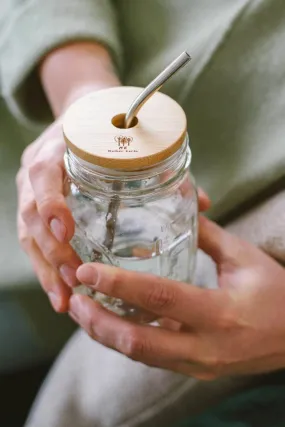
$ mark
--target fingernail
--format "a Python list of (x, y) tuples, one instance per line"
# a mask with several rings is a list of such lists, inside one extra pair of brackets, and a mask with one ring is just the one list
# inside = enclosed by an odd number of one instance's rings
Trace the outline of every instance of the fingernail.
[(60, 300), (58, 296), (53, 292), (49, 292), (48, 295), (50, 301), (53, 307), (56, 311), (60, 309)]
[(76, 276), (76, 269), (73, 268), (68, 265), (64, 264), (59, 269), (61, 276), (67, 285), (71, 287), (78, 285), (78, 282)]
[(73, 295), (70, 300), (69, 309), (70, 316), (76, 321), (79, 322), (80, 320), (80, 312), (81, 304), (80, 299), (78, 295)]
[(50, 227), (52, 232), (56, 238), (59, 242), (64, 242), (67, 232), (67, 230), (65, 226), (59, 219), (55, 218), (53, 218), (50, 223)]
[(81, 283), (95, 287), (98, 285), (99, 279), (99, 275), (97, 270), (94, 264), (91, 265), (93, 266), (86, 264), (82, 264), (77, 271), (77, 277), (80, 282)]

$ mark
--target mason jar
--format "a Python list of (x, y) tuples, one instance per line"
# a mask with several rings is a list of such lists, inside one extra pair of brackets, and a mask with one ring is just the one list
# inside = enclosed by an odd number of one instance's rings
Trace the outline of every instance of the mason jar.
[[(131, 99), (135, 98), (139, 88), (124, 88), (106, 90), (91, 94), (78, 101), (67, 111), (63, 127), (67, 148), (64, 159), (69, 185), (67, 200), (75, 221), (75, 233), (71, 243), (83, 262), (98, 262), (129, 270), (156, 275), (183, 282), (191, 282), (194, 273), (197, 244), (197, 219), (198, 207), (196, 187), (190, 172), (191, 154), (186, 128), (186, 120), (184, 112), (175, 101), (163, 94), (154, 94), (154, 101), (149, 100), (142, 110), (132, 127), (128, 129), (122, 129), (123, 113), (115, 114), (119, 111), (126, 111)], [(82, 284), (77, 290), (100, 302), (103, 306), (119, 315), (129, 317), (136, 321), (145, 322), (152, 320), (147, 313), (121, 300), (104, 295)], [(169, 127), (167, 119), (170, 115), (176, 124)], [(166, 128), (161, 136), (160, 130), (162, 125)]]

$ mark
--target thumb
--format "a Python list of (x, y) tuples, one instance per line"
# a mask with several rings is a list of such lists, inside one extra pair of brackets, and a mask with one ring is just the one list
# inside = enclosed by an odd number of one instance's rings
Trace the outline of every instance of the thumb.
[(213, 259), (218, 265), (228, 262), (237, 266), (244, 264), (248, 258), (249, 252), (249, 247), (248, 243), (229, 233), (212, 221), (203, 216), (199, 216), (199, 247)]

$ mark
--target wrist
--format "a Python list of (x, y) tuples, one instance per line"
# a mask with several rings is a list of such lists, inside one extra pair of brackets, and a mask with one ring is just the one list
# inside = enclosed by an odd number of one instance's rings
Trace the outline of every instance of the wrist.
[(62, 101), (60, 109), (59, 114), (63, 114), (70, 105), (78, 99), (83, 96), (93, 91), (97, 91), (103, 89), (118, 86), (121, 84), (117, 81), (111, 79), (109, 80), (105, 79), (100, 81), (80, 82), (77, 84), (75, 83), (66, 94), (65, 98)]
[(72, 102), (89, 92), (106, 88), (120, 85), (120, 81), (115, 72), (111, 58), (106, 48), (101, 45), (94, 42), (78, 42), (63, 46), (58, 48), (49, 53), (43, 60), (39, 68), (39, 72), (43, 87), (55, 117), (61, 115)]

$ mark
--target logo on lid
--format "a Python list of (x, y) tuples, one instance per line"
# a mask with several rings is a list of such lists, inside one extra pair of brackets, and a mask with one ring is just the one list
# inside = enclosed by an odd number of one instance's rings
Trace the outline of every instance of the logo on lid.
[(132, 139), (134, 138), (125, 136), (119, 135), (121, 136), (117, 136), (114, 138), (117, 143), (120, 150), (127, 150), (127, 149), (130, 145), (130, 143), (134, 140)]
[(121, 153), (137, 153), (138, 151), (136, 148), (130, 149), (130, 145), (133, 140), (133, 138), (129, 136), (118, 135), (120, 136), (115, 136), (114, 139), (117, 144), (118, 148), (114, 149), (108, 149), (108, 152)]

